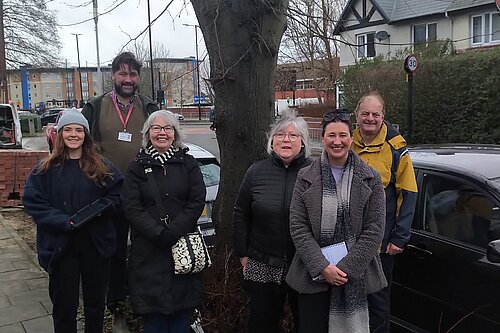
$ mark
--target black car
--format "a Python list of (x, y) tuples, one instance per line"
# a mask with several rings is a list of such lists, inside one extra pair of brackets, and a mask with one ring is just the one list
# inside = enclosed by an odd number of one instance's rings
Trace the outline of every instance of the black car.
[(394, 331), (429, 332), (500, 332), (500, 266), (499, 262), (500, 232), (500, 146), (462, 146), (419, 147), (410, 151), (416, 174), (419, 193), (410, 242), (404, 252), (396, 257), (392, 295), (391, 313)]

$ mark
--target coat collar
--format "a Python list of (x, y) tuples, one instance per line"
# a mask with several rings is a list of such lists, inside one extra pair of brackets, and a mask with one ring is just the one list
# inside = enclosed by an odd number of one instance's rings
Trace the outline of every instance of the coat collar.
[[(305, 154), (305, 150), (302, 148), (298, 155), (292, 160), (288, 167), (290, 169), (301, 168), (303, 165), (304, 160), (306, 159)], [(270, 155), (272, 159), (274, 164), (282, 168), (286, 168), (281, 158), (273, 151), (272, 151)]]
[[(361, 159), (358, 155), (352, 151), (350, 151), (349, 154), (352, 154), (354, 165), (354, 176), (359, 178), (361, 180), (370, 179), (374, 177), (371, 168), (364, 162)], [(321, 158), (319, 157), (314, 159), (310, 166), (305, 168), (301, 176), (305, 180), (310, 183), (313, 183), (314, 179), (321, 176), (320, 167), (321, 169)]]
[[(149, 155), (147, 154), (141, 149), (135, 159), (135, 161), (136, 161), (142, 165), (162, 166), (162, 164), (158, 160), (153, 158)], [(167, 164), (172, 163), (181, 163), (184, 159), (185, 156), (187, 152), (187, 150), (183, 149), (178, 150), (180, 151), (175, 152), (173, 156), (166, 162)]]

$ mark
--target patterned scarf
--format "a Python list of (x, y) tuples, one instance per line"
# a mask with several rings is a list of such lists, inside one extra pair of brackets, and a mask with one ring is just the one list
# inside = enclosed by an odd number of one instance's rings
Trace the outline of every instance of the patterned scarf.
[[(348, 249), (349, 250), (355, 242), (355, 236), (352, 231), (349, 210), (349, 204), (354, 165), (352, 156), (353, 152), (350, 152), (339, 184), (336, 184), (330, 166), (327, 155), (323, 152), (321, 158), (321, 174), (323, 187), (322, 194), (322, 211), (321, 228), (319, 244), (321, 247), (345, 241)], [(368, 309), (365, 291), (364, 282), (350, 280), (342, 286), (331, 286), (329, 325), (329, 333), (338, 332), (363, 333), (369, 332)]]
[(150, 155), (153, 158), (157, 160), (163, 165), (173, 156), (175, 152), (179, 151), (179, 148), (174, 148), (174, 146), (171, 146), (165, 153), (161, 153), (156, 150), (153, 145), (150, 145), (144, 150), (146, 154)]

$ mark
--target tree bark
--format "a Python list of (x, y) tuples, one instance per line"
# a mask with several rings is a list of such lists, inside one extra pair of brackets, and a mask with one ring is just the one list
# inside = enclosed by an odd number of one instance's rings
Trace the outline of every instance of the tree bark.
[(269, 126), (274, 118), (274, 79), (279, 45), (286, 26), (285, 14), (289, 0), (247, 0), (243, 1), (223, 0), (191, 0), (204, 37), (210, 59), (211, 68), (210, 77), (215, 93), (217, 132), (222, 167), (221, 180), (214, 218), (216, 224), (218, 253), (223, 253), (232, 238), (232, 212), (236, 196), (242, 179), (247, 168), (255, 161), (266, 157), (265, 147)]
[(265, 148), (270, 124), (274, 119), (274, 105), (275, 75), (279, 44), (286, 26), (285, 14), (289, 0), (191, 0), (202, 32), (210, 59), (210, 78), (215, 96), (217, 138), (220, 151), (221, 167), (221, 180), (217, 199), (212, 217), (216, 226), (217, 238), (214, 265), (206, 274), (206, 295), (203, 315), (209, 318), (207, 332), (233, 332), (244, 331), (246, 307), (247, 301), (241, 291), (241, 267), (238, 260), (232, 253), (232, 212), (240, 184), (247, 169), (254, 161), (267, 157)]

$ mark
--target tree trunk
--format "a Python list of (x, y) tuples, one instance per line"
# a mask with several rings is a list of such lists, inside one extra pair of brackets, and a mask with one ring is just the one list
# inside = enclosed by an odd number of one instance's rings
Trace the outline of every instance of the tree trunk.
[(266, 150), (267, 133), (274, 118), (274, 99), (276, 62), (281, 38), (286, 27), (286, 12), (289, 0), (191, 0), (202, 32), (210, 59), (210, 78), (215, 96), (217, 138), (220, 151), (221, 167), (221, 180), (213, 217), (217, 234), (215, 265), (206, 275), (206, 293), (204, 316), (210, 317), (208, 331), (225, 332), (243, 331), (243, 327), (246, 301), (240, 292), (241, 270), (238, 260), (232, 253), (232, 212), (241, 181), (248, 167), (255, 161), (267, 157)]
[(210, 59), (211, 69), (210, 78), (214, 88), (217, 125), (217, 139), (219, 145), (222, 169), (216, 213), (217, 233), (217, 248), (222, 251), (224, 246), (231, 243), (232, 223), (232, 211), (239, 186), (246, 170), (253, 162), (266, 156), (265, 150), (266, 136), (274, 116), (274, 79), (279, 45), (286, 26), (285, 12), (288, 4), (288, 0), (247, 0), (243, 1), (221, 0), (191, 0), (202, 30)]

